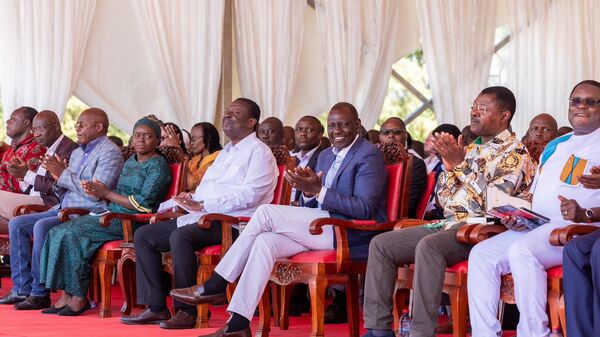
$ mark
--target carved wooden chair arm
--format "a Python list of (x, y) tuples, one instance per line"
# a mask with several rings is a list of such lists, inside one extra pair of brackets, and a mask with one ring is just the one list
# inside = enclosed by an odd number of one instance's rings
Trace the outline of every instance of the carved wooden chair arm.
[[(100, 226), (104, 227), (108, 227), (113, 219), (117, 219), (121, 220), (123, 231), (123, 243), (133, 243), (133, 222), (143, 222), (144, 218), (136, 216), (136, 214), (118, 213), (108, 213), (100, 217)], [(148, 218), (144, 219), (148, 222)]]
[(211, 229), (211, 221), (219, 221), (223, 224), (231, 224), (229, 225), (238, 224), (244, 221), (239, 218), (241, 217), (236, 217), (223, 214), (215, 213), (210, 213), (202, 216), (198, 221), (198, 226), (203, 229)]
[(469, 243), (476, 244), (498, 234), (499, 234), (508, 230), (505, 226), (501, 225), (495, 225), (477, 224), (469, 234)]
[(86, 215), (90, 213), (90, 209), (76, 208), (67, 208), (60, 211), (59, 210), (58, 217), (61, 222), (65, 222), (70, 221), (71, 214), (72, 215)]
[(22, 205), (15, 207), (14, 211), (13, 212), (13, 216), (17, 216), (26, 214), (44, 212), (50, 210), (51, 206), (40, 205), (36, 205), (30, 204), (32, 205), (27, 204), (29, 205)]
[(397, 222), (396, 227), (395, 225), (394, 230), (398, 230), (406, 228), (421, 226), (430, 223), (430, 221), (418, 219), (401, 219), (401, 220)]
[(164, 221), (176, 218), (185, 215), (185, 213), (179, 212), (162, 212), (164, 213), (159, 213), (155, 215), (151, 218), (149, 222), (153, 224), (157, 222)]
[(599, 229), (599, 227), (593, 225), (579, 224), (572, 224), (565, 227), (555, 229), (551, 232), (549, 241), (551, 245), (556, 246), (563, 246), (574, 237), (588, 234), (593, 232)]

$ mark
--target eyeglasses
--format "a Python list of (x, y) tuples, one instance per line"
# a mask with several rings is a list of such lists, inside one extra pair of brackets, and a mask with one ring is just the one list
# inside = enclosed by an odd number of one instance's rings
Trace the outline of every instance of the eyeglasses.
[(46, 125), (42, 127), (33, 127), (30, 129), (30, 133), (33, 134), (38, 134), (42, 133), (46, 130), (52, 126), (56, 124), (57, 123), (52, 123), (47, 125)]
[(75, 123), (75, 128), (77, 129), (90, 127), (88, 126), (93, 125), (103, 122), (81, 122), (79, 121)]
[(149, 140), (155, 138), (155, 135), (151, 133), (135, 133), (131, 136), (135, 139), (138, 140)]
[(380, 134), (385, 136), (390, 135), (403, 135), (407, 133), (407, 131), (403, 129), (397, 128), (393, 129), (382, 129), (380, 130)]
[(328, 123), (327, 126), (328, 130), (334, 129), (337, 128), (346, 128), (350, 127), (352, 123), (348, 122), (339, 122), (335, 123), (331, 122), (333, 123)]
[(569, 102), (570, 106), (578, 106), (582, 104), (583, 104), (587, 107), (592, 107), (597, 104), (600, 104), (600, 99), (583, 98), (579, 97), (571, 97), (573, 98), (569, 98)]
[(476, 103), (472, 103), (471, 107), (470, 107), (472, 112), (474, 110), (481, 114), (486, 114), (491, 111), (494, 110), (489, 108), (485, 105), (478, 104)]
[(308, 135), (315, 133), (318, 130), (311, 128), (306, 127), (304, 128), (296, 127), (294, 131), (295, 131), (295, 133), (299, 134), (304, 132)]

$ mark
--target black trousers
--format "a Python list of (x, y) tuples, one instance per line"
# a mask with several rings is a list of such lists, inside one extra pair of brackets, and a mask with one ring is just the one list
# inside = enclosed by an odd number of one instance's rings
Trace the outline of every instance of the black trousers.
[[(222, 239), (221, 224), (218, 220), (213, 222), (211, 228), (206, 230), (199, 228), (196, 224), (192, 224), (177, 228), (177, 223), (176, 219), (142, 226), (134, 233), (134, 242), (136, 253), (136, 276), (137, 300), (138, 304), (155, 305), (166, 305), (166, 296), (170, 290), (164, 276), (162, 261), (162, 252), (171, 251), (173, 262), (173, 288), (183, 288), (190, 287), (196, 284), (197, 267), (198, 267), (195, 251), (208, 246), (220, 244)], [(174, 307), (178, 309), (184, 308), (188, 311), (195, 310), (195, 306), (191, 306), (174, 300)]]

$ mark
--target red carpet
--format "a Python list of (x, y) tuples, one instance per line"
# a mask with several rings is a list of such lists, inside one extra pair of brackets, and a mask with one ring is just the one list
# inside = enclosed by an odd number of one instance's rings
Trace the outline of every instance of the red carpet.
[[(93, 309), (77, 317), (61, 317), (54, 315), (45, 315), (35, 311), (15, 311), (12, 305), (0, 305), (0, 336), (22, 337), (63, 336), (110, 337), (128, 336), (133, 337), (172, 336), (197, 336), (202, 333), (210, 333), (224, 324), (228, 316), (224, 306), (212, 308), (211, 328), (203, 329), (169, 330), (162, 329), (155, 325), (137, 326), (122, 325), (119, 320), (122, 301), (121, 293), (119, 287), (113, 287), (112, 310), (115, 317), (102, 319), (98, 317), (98, 309)], [(281, 330), (277, 327), (272, 327), (270, 336), (277, 337), (285, 337), (308, 336), (310, 332), (310, 316), (305, 314), (301, 317), (290, 317), (290, 328), (286, 331)], [(348, 337), (348, 324), (325, 325), (325, 337)], [(10, 290), (11, 284), (10, 279), (3, 278), (0, 296), (4, 295)], [(257, 318), (252, 323), (252, 332), (256, 330)], [(53, 294), (53, 303), (57, 300), (58, 294)], [(505, 334), (506, 337), (515, 335), (511, 334)], [(438, 335), (446, 337), (450, 335)]]

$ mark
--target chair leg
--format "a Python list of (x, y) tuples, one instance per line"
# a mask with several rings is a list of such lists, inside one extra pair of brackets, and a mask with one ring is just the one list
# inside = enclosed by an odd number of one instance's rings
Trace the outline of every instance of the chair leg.
[(560, 305), (560, 288), (561, 279), (557, 278), (549, 278), (548, 283), (549, 287), (547, 300), (549, 309), (550, 327), (552, 332), (558, 332), (560, 329), (559, 307)]
[(360, 332), (359, 321), (360, 320), (358, 307), (359, 305), (359, 290), (358, 275), (354, 274), (353, 276), (352, 274), (348, 276), (347, 293), (347, 298), (346, 296), (347, 303), (348, 319), (350, 334), (351, 337), (358, 337)]
[(99, 263), (100, 287), (100, 309), (99, 316), (102, 318), (106, 318), (111, 317), (111, 295), (110, 290), (113, 271), (113, 265), (107, 263), (103, 261)]
[(136, 305), (136, 285), (135, 262), (130, 259), (119, 259), (117, 267), (117, 274), (118, 280), (123, 296), (123, 300), (124, 302), (121, 311), (126, 315), (130, 315), (133, 307)]
[(327, 283), (327, 281), (324, 275), (319, 273), (314, 279), (309, 281), (309, 285), (311, 305), (311, 315), (312, 329), (310, 337), (324, 337), (324, 325), (325, 303), (325, 294)]
[(268, 337), (270, 330), (270, 320), (271, 316), (270, 312), (271, 310), (270, 295), (270, 287), (268, 283), (264, 290), (259, 303), (259, 321), (256, 332), (255, 337)]
[[(273, 318), (274, 323), (273, 321), (274, 326), (280, 327), (279, 326), (280, 311), (281, 297), (281, 287), (275, 283), (272, 282), (270, 286), (272, 304)], [(267, 291), (269, 290), (264, 290)]]
[(450, 296), (452, 316), (453, 328), (453, 337), (466, 337), (467, 323), (467, 312), (468, 302), (466, 289), (464, 289), (461, 287), (453, 287), (449, 294)]
[(293, 291), (293, 285), (288, 285), (286, 286), (279, 286), (280, 290), (280, 313), (278, 318), (279, 320), (279, 328), (282, 330), (288, 330), (289, 326), (289, 306), (291, 299), (291, 295)]
[(566, 326), (566, 318), (565, 309), (564, 296), (563, 294), (560, 298), (559, 303), (559, 317), (561, 325), (563, 336), (563, 337), (567, 337)]

